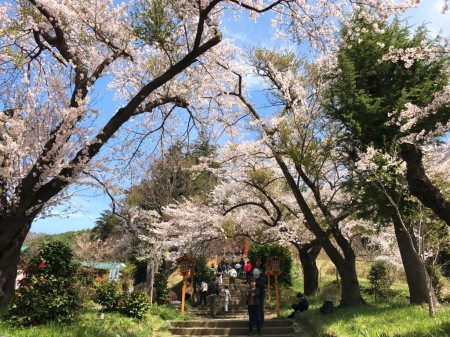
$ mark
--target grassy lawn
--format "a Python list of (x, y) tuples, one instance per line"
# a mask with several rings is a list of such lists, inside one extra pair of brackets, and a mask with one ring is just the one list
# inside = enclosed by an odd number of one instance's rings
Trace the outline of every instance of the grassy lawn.
[[(311, 337), (397, 337), (450, 337), (450, 303), (444, 303), (441, 308), (437, 309), (435, 317), (429, 317), (428, 307), (414, 306), (409, 305), (408, 298), (408, 290), (406, 284), (402, 282), (396, 283), (392, 286), (393, 296), (383, 302), (375, 302), (373, 296), (369, 295), (364, 291), (369, 285), (366, 279), (361, 276), (360, 280), (363, 296), (368, 304), (352, 308), (343, 308), (337, 307), (332, 314), (326, 315), (319, 314), (319, 309), (323, 301), (318, 297), (309, 297), (310, 306), (309, 310), (296, 317), (296, 321), (302, 328), (302, 332), (298, 335), (304, 337), (306, 332)], [(295, 292), (302, 291), (303, 285), (300, 277), (294, 277), (294, 283), (292, 288), (282, 289), (282, 316), (287, 316), (291, 311), (290, 306), (294, 301)], [(331, 276), (320, 278), (323, 285), (335, 279)], [(444, 296), (449, 299), (450, 292), (447, 281)]]
[(75, 321), (65, 324), (51, 323), (47, 325), (43, 325), (30, 328), (17, 328), (13, 327), (8, 323), (0, 321), (0, 334), (9, 337), (90, 337), (151, 337), (155, 336), (162, 337), (171, 335), (167, 330), (169, 326), (169, 320), (176, 319), (182, 319), (174, 309), (163, 306), (153, 306), (149, 313), (146, 314), (142, 320), (135, 319), (116, 313), (104, 313), (104, 317), (100, 317), (98, 310), (87, 310), (80, 315)]
[(432, 319), (428, 314), (428, 310), (419, 306), (410, 306), (406, 300), (402, 300), (397, 298), (393, 298), (386, 302), (382, 303), (372, 303), (354, 308), (336, 308), (332, 314), (327, 315), (323, 315), (319, 313), (318, 309), (320, 305), (312, 305), (308, 311), (296, 319), (312, 336), (346, 337), (355, 336), (392, 337), (450, 337), (450, 305), (446, 304), (436, 312), (436, 316)]

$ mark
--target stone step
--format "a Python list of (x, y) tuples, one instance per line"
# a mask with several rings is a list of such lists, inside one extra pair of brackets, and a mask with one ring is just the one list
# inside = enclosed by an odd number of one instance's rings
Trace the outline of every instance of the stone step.
[[(218, 328), (210, 327), (202, 328), (198, 327), (192, 328), (170, 328), (169, 331), (174, 335), (197, 336), (212, 335), (223, 336), (227, 336), (248, 335), (248, 326), (246, 327), (216, 327)], [(269, 335), (278, 336), (283, 335), (292, 336), (294, 331), (292, 327), (272, 327), (272, 328), (264, 326), (261, 330), (261, 335), (265, 336)], [(255, 336), (257, 331), (254, 331)]]
[[(173, 322), (170, 331), (173, 335), (182, 336), (244, 336), (248, 335), (248, 319), (213, 319), (203, 320), (181, 321)], [(264, 326), (261, 330), (261, 336), (277, 336), (292, 337), (294, 332), (292, 321), (285, 319), (267, 319)], [(254, 331), (254, 335), (256, 335), (256, 331)]]
[[(248, 327), (248, 319), (235, 320), (211, 319), (212, 320), (201, 320), (179, 321), (173, 322), (171, 326), (179, 328), (186, 327), (184, 328), (191, 327), (244, 327)], [(292, 320), (279, 318), (281, 319), (269, 319), (265, 320), (264, 328), (290, 327), (292, 330)]]

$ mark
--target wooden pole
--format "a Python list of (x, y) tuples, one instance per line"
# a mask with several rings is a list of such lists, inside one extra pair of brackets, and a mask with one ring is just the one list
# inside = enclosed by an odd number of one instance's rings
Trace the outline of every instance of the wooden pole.
[(270, 297), (270, 274), (268, 274), (268, 297), (267, 302), (270, 302), (271, 298)]
[(277, 316), (279, 319), (280, 315), (280, 311), (279, 294), (278, 277), (277, 273), (276, 275), (275, 273), (275, 282), (276, 300), (276, 310)]
[(184, 316), (185, 306), (185, 297), (186, 289), (187, 275), (183, 275), (183, 283), (182, 290), (181, 307), (181, 315)]

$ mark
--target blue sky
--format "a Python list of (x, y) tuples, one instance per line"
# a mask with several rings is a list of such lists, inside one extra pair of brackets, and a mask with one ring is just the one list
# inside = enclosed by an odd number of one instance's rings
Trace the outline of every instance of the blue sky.
[[(68, 214), (63, 206), (55, 208), (52, 217), (36, 220), (31, 227), (31, 232), (53, 234), (60, 233), (91, 228), (95, 225), (96, 220), (104, 210), (109, 209), (110, 199), (101, 191), (91, 190), (85, 190), (72, 199), (72, 212)], [(260, 17), (255, 24), (251, 23), (244, 14), (237, 22), (233, 20), (229, 16), (225, 18), (223, 32), (224, 36), (235, 40), (237, 44), (243, 47), (273, 47), (275, 42), (271, 40), (272, 32), (270, 24), (270, 18), (267, 16)], [(424, 0), (418, 8), (409, 11), (404, 17), (407, 18), (410, 24), (417, 24), (426, 23), (434, 35), (443, 29), (442, 35), (450, 37), (450, 28), (448, 24), (450, 14), (442, 15), (440, 12), (444, 2), (443, 0)]]

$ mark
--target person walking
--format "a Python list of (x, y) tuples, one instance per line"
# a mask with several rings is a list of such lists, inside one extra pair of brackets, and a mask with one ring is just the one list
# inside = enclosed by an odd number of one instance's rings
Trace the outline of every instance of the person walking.
[[(208, 284), (207, 284), (204, 279), (201, 283), (200, 287), (200, 291), (199, 306), (204, 307), (206, 307), (206, 303), (208, 295)], [(203, 301), (203, 306), (202, 304)]]
[(237, 272), (235, 268), (231, 267), (228, 273), (229, 279), (229, 288), (232, 289), (237, 290), (236, 280), (237, 276)]
[(231, 297), (230, 292), (227, 285), (226, 284), (224, 288), (220, 290), (219, 299), (220, 304), (222, 308), (224, 314), (226, 314), (228, 312), (228, 308), (230, 297)]
[(211, 317), (215, 318), (216, 316), (216, 306), (217, 300), (219, 293), (219, 287), (217, 281), (218, 280), (214, 277), (211, 282), (208, 286), (208, 299)]
[(253, 327), (256, 326), (258, 335), (259, 337), (261, 334), (261, 329), (259, 319), (259, 290), (256, 286), (256, 281), (251, 279), (250, 285), (246, 292), (246, 304), (248, 309), (249, 319), (249, 327), (248, 325), (249, 332), (249, 336), (252, 336)]

